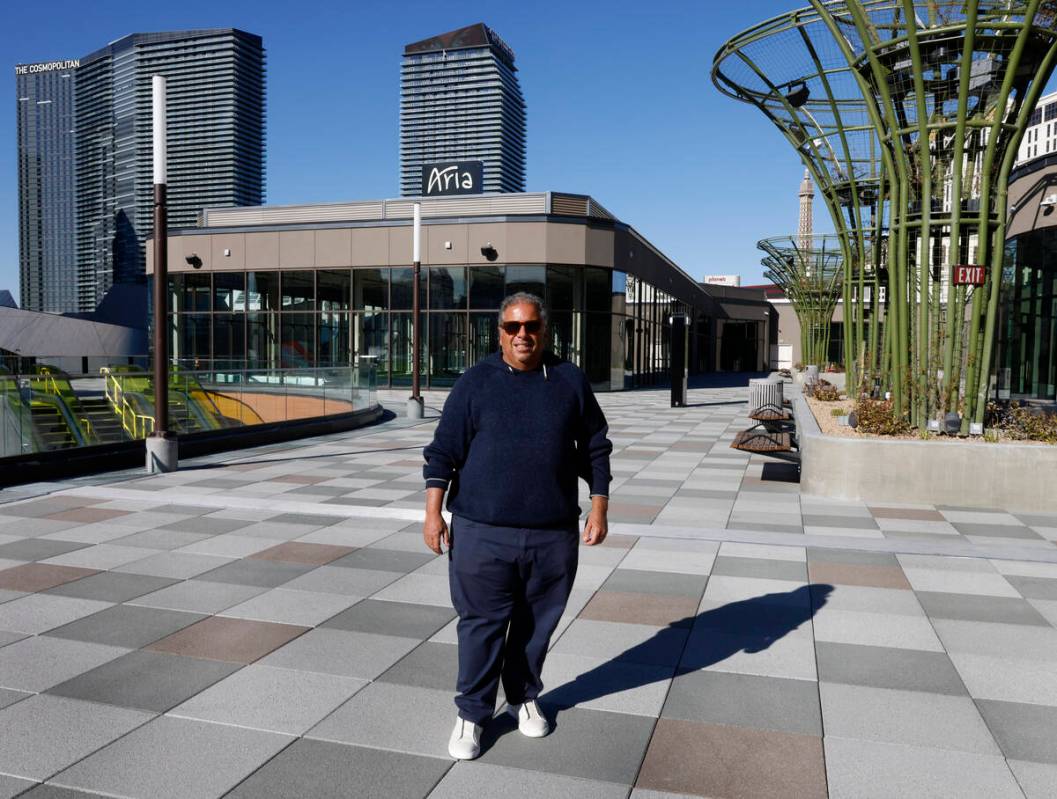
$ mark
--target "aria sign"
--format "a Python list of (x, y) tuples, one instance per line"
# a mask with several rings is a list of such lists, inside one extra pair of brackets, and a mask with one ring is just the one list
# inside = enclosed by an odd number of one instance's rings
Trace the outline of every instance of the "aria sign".
[(983, 286), (985, 282), (985, 268), (981, 265), (956, 265), (952, 267), (952, 285), (959, 285)]
[(422, 196), (431, 196), (477, 194), (482, 193), (483, 162), (479, 161), (461, 161), (435, 164), (427, 164), (422, 166)]

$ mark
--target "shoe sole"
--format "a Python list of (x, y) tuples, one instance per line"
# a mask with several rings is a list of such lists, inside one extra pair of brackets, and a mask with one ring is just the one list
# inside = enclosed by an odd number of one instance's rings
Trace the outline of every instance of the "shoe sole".
[(475, 759), (480, 756), (480, 750), (471, 755), (465, 756), (455, 753), (450, 747), (448, 751), (450, 757), (455, 760), (462, 761), (466, 761)]

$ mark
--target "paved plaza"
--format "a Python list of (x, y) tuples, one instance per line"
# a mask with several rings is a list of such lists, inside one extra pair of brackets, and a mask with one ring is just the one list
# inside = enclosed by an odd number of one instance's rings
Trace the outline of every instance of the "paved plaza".
[[(434, 557), (421, 542), (421, 449), (432, 437), (441, 395), (428, 396), (429, 417), (417, 423), (398, 417), (367, 429), (186, 461), (178, 473), (149, 477), (129, 472), (0, 490), (0, 726), (0, 798), (71, 799), (78, 797), (564, 797), (662, 799), (681, 797), (1053, 797), (1057, 787), (1057, 516), (996, 509), (879, 505), (800, 496), (794, 465), (729, 449), (735, 433), (748, 426), (744, 384), (694, 389), (686, 409), (669, 409), (667, 390), (601, 395), (615, 446), (610, 538), (601, 547), (582, 548), (575, 588), (546, 665), (543, 704), (556, 726), (545, 740), (526, 740), (503, 712), (486, 729), (482, 758), (453, 765), (445, 750), (454, 718), (455, 636), (445, 556)], [(382, 392), (384, 404), (399, 409), (406, 395)]]

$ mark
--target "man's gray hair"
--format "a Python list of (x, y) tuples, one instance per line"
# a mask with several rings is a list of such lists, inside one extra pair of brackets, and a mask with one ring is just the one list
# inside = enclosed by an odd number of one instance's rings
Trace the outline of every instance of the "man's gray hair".
[(502, 302), (499, 308), (498, 317), (498, 321), (501, 325), (506, 309), (511, 306), (518, 304), (531, 304), (536, 306), (540, 317), (545, 327), (547, 326), (547, 311), (544, 302), (539, 296), (526, 292), (517, 292), (506, 297)]

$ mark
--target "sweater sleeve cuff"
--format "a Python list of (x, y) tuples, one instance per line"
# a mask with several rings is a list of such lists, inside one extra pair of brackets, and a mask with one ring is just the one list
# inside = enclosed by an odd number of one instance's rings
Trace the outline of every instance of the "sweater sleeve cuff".
[(447, 490), (450, 482), (448, 479), (440, 478), (426, 478), (425, 482), (426, 488), (440, 488)]

